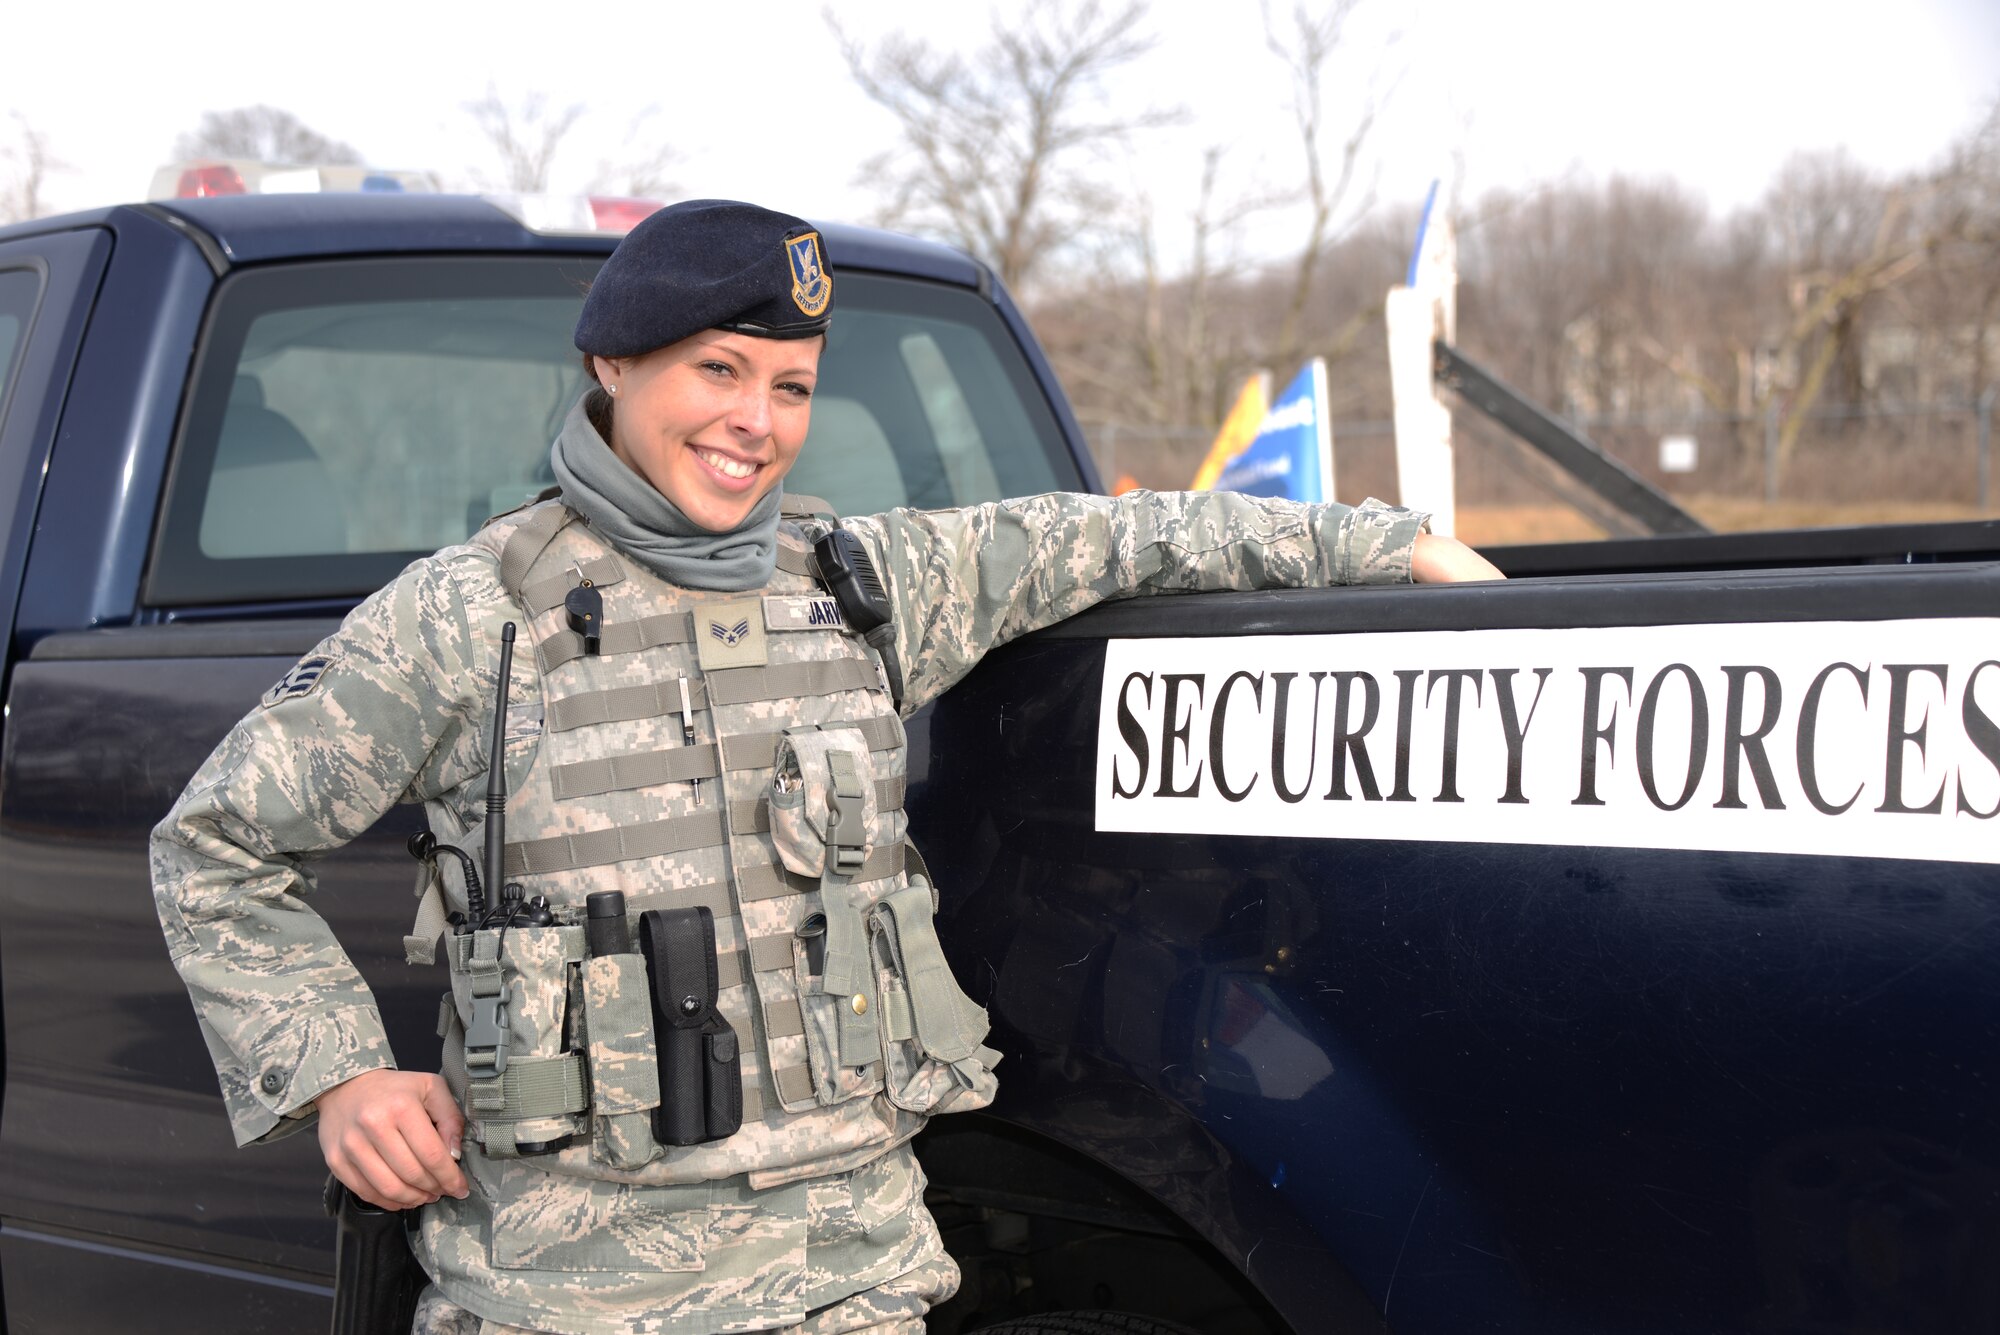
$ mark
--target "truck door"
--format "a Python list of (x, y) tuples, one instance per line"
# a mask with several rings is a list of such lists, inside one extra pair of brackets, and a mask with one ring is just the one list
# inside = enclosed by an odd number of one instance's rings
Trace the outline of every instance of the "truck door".
[(111, 250), (110, 232), (94, 226), (0, 242), (0, 627), (12, 629), (29, 533), (33, 522), (50, 441), (69, 386), (70, 371)]
[(913, 819), (944, 892), (946, 943), (1009, 1054), (995, 1116), (1109, 1166), (1187, 1220), (1299, 1330), (1348, 1330), (1352, 1296), (1398, 1331), (1958, 1330), (1991, 1328), (2000, 1309), (2000, 1103), (1991, 1092), (2000, 1008), (1991, 962), (1999, 948), (2000, 566), (1974, 563), (1523, 579), (1500, 585), (1162, 597), (1110, 605), (998, 653), (940, 704)]
[[(213, 1331), (217, 1312), (247, 1312), (231, 1329), (297, 1329), (324, 1319), (331, 1233), (318, 1201), (326, 1170), (310, 1133), (238, 1153), (185, 988), (172, 969), (147, 885), (147, 835), (225, 732), (362, 598), (420, 555), (462, 540), (489, 516), (525, 503), (550, 482), (548, 446), (584, 385), (571, 337), (583, 290), (610, 243), (593, 252), (300, 259), (240, 266), (217, 282), (201, 323), (163, 486), (149, 552), (124, 625), (93, 619), (117, 581), (98, 578), (91, 597), (56, 596), (57, 577), (112, 564), (89, 531), (72, 537), (78, 557), (35, 566), (27, 589), (50, 623), (12, 679), (0, 797), (0, 980), (7, 988), (8, 1105), (0, 1131), (0, 1262), (37, 1280), (7, 1287), (7, 1319), (27, 1328)], [(821, 364), (811, 449), (797, 482), (851, 513), (886, 504), (951, 505), (1079, 484), (1056, 418), (995, 306), (973, 288), (879, 273), (843, 273), (843, 321)], [(403, 965), (413, 866), (402, 846), (422, 816), (406, 806), (316, 866), (314, 900), (370, 983), (401, 1061), (434, 1063), (441, 972)], [(103, 464), (65, 439), (49, 492)]]

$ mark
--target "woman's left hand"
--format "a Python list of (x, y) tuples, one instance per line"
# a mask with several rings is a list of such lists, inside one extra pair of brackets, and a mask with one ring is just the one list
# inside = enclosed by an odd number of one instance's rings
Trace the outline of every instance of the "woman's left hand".
[(1490, 562), (1473, 550), (1455, 539), (1431, 534), (1419, 534), (1415, 541), (1411, 563), (1412, 578), (1417, 583), (1437, 583), (1505, 579), (1504, 575)]

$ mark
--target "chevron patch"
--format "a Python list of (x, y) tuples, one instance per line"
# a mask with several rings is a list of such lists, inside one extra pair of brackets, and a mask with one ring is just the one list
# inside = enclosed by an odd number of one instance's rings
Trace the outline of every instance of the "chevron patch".
[(262, 707), (269, 708), (283, 701), (308, 696), (317, 689), (331, 663), (331, 657), (324, 655), (311, 655), (301, 660), (262, 696)]

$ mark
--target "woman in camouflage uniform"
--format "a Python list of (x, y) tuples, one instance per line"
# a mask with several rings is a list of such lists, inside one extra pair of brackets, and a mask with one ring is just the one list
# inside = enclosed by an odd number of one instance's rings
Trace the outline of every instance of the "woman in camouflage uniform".
[[(413, 567), (365, 603), (225, 739), (154, 834), (154, 881), (164, 927), (209, 1039), (238, 1141), (272, 1140), (314, 1120), (329, 1167), (359, 1197), (392, 1210), (424, 1207), (414, 1246), (433, 1282), (418, 1306), (420, 1332), (713, 1332), (792, 1327), (818, 1335), (877, 1327), (914, 1331), (958, 1281), (926, 1211), (910, 1140), (930, 1113), (982, 1105), (993, 1090), (983, 1016), (950, 983), (930, 932), (927, 876), (903, 842), (901, 725), (999, 644), (1110, 598), (1149, 591), (1497, 577), (1487, 562), (1394, 507), (1305, 506), (1219, 494), (1039, 497), (944, 512), (897, 511), (845, 523), (877, 570), (894, 610), (892, 640), (868, 648), (826, 611), (807, 546), (828, 522), (781, 514), (781, 481), (803, 445), (834, 281), (810, 226), (748, 205), (701, 201), (662, 210), (627, 236), (592, 288), (576, 336), (598, 385), (572, 415), (553, 451), (562, 497), (515, 513)], [(309, 858), (358, 836), (396, 801), (422, 800), (441, 844), (478, 850), (504, 622), (524, 628), (509, 680), (507, 876), (550, 905), (549, 920), (446, 934), (453, 979), (444, 1075), (397, 1070), (369, 991), (306, 900)], [(704, 906), (714, 925), (721, 1033), (742, 1036), (740, 1130), (716, 1139), (661, 1143), (650, 1110), (661, 1102), (643, 969), (632, 951), (592, 958), (579, 925), (586, 896), (615, 888), (630, 909)], [(808, 770), (819, 761), (854, 780), (864, 828), (839, 844)], [(511, 1052), (513, 1076), (493, 1069), (496, 1043), (479, 1037), (482, 978)], [(460, 919), (478, 904), (448, 857), (435, 886)], [(411, 937), (414, 960), (435, 949), (441, 911)]]

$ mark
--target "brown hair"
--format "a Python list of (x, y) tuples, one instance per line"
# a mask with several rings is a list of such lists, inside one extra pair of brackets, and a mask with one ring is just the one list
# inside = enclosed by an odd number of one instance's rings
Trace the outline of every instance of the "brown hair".
[(584, 407), (589, 421), (607, 443), (611, 441), (614, 399), (601, 385), (594, 364), (594, 354), (582, 353), (582, 362), (585, 373), (592, 385), (585, 394)]

